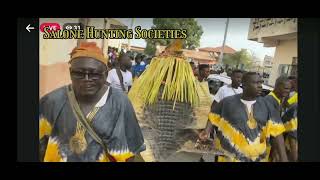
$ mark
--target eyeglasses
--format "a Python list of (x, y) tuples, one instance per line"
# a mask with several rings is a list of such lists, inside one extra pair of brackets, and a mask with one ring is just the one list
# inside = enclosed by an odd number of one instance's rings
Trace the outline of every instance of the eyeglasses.
[(88, 75), (88, 79), (96, 80), (101, 79), (102, 76), (104, 75), (105, 71), (103, 72), (87, 72), (81, 71), (71, 70), (71, 76), (76, 79), (85, 79), (86, 77), (86, 75)]

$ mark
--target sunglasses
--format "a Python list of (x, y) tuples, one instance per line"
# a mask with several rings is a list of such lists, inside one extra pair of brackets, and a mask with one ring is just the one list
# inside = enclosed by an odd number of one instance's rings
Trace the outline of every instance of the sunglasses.
[(85, 79), (86, 77), (86, 75), (88, 75), (88, 79), (97, 80), (101, 79), (105, 74), (105, 70), (104, 72), (87, 72), (75, 70), (70, 70), (70, 71), (72, 78), (77, 79)]

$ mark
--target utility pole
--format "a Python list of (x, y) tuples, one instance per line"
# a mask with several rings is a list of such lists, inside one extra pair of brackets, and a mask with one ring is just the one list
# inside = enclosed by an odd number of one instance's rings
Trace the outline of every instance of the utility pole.
[[(130, 29), (131, 28), (132, 29), (134, 22), (135, 18), (132, 18), (131, 23)], [(130, 39), (128, 39), (128, 50), (131, 50), (130, 41)]]
[(219, 61), (218, 63), (222, 66), (223, 65), (222, 58), (223, 60), (224, 48), (227, 35), (228, 28), (229, 22), (229, 18), (227, 18), (225, 31), (224, 36), (223, 44), (220, 52)]

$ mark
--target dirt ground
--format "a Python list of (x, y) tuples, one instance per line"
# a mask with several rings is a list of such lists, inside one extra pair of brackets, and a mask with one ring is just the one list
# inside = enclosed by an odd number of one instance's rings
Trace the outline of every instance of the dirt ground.
[[(214, 162), (214, 157), (212, 154), (201, 151), (199, 151), (194, 148), (195, 144), (195, 140), (191, 139), (183, 144), (181, 148), (177, 151), (171, 155), (165, 160), (162, 161), (165, 162), (200, 162), (201, 157), (206, 162)], [(146, 148), (147, 149), (143, 152), (141, 154), (145, 162), (156, 162), (156, 161), (153, 150), (154, 148), (157, 144), (154, 140), (153, 136), (153, 132), (151, 128), (146, 124), (140, 121), (139, 123), (144, 137)]]
[(146, 147), (146, 150), (143, 152), (141, 154), (145, 162), (155, 162), (155, 158), (153, 153), (152, 148), (153, 147), (155, 146), (155, 142), (152, 139), (152, 135), (151, 128), (142, 124), (140, 124), (144, 138)]

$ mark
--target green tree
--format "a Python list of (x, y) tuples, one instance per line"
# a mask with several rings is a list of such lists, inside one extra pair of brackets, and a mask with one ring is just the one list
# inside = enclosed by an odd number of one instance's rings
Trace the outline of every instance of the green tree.
[(248, 52), (247, 50), (243, 49), (240, 51), (238, 51), (233, 54), (228, 54), (224, 55), (223, 60), (223, 62), (224, 64), (229, 66), (230, 67), (239, 69), (241, 64), (243, 64), (243, 69), (246, 69), (250, 67), (252, 63), (252, 57)]
[[(197, 22), (194, 18), (153, 18), (153, 24), (152, 29), (186, 29), (187, 31), (187, 37), (184, 42), (183, 47), (183, 48), (188, 49), (194, 49), (200, 46), (200, 39), (203, 32), (202, 28)], [(174, 39), (146, 39), (147, 44), (146, 46), (145, 53), (150, 55), (154, 55), (156, 48), (156, 43), (159, 43), (159, 45), (166, 46), (171, 43)]]

